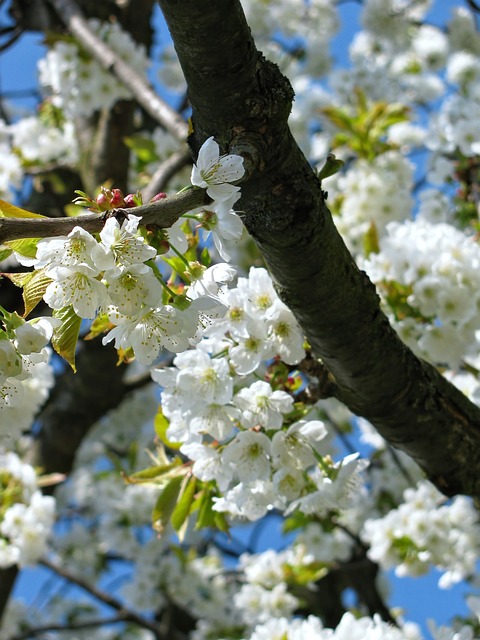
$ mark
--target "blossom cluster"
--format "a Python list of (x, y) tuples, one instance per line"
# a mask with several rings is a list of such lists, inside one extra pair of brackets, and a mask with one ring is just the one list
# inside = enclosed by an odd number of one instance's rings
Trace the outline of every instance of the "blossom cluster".
[(480, 553), (479, 539), (480, 525), (476, 512), (470, 501), (464, 496), (456, 496), (450, 504), (445, 504), (445, 497), (428, 481), (420, 481), (416, 489), (410, 488), (405, 491), (403, 503), (396, 509), (391, 510), (383, 518), (369, 519), (365, 522), (362, 534), (363, 540), (369, 544), (369, 558), (386, 568), (394, 567), (398, 576), (407, 575), (418, 576), (427, 572), (433, 563), (443, 572), (439, 582), (440, 587), (446, 588), (472, 575)]
[(4, 312), (3, 329), (0, 329), (0, 437), (2, 444), (12, 446), (30, 426), (35, 415), (47, 397), (50, 389), (53, 385), (53, 372), (50, 363), (50, 352), (47, 345), (52, 336), (55, 320), (45, 317), (26, 322), (16, 314), (9, 314)]
[[(40, 84), (55, 106), (59, 107), (67, 118), (92, 115), (97, 110), (111, 108), (118, 100), (132, 98), (131, 92), (97, 61), (90, 56), (75, 42), (59, 39), (49, 50), (46, 56), (38, 63)], [(109, 23), (90, 18), (88, 22), (90, 28), (98, 36), (119, 56), (128, 62), (135, 72), (143, 76), (148, 66), (148, 60), (144, 47), (136, 43), (130, 34), (122, 30), (117, 22)]]
[[(61, 506), (69, 512), (68, 531), (54, 545), (63, 563), (88, 580), (99, 578), (111, 554), (136, 564), (120, 589), (127, 606), (161, 612), (171, 603), (198, 619), (191, 640), (226, 638), (298, 640), (302, 638), (416, 640), (421, 637), (414, 625), (394, 628), (377, 618), (344, 616), (335, 629), (326, 628), (316, 616), (296, 617), (303, 605), (294, 576), (309, 575), (300, 585), (315, 595), (316, 581), (334, 566), (350, 560), (357, 539), (369, 547), (369, 558), (384, 568), (396, 567), (397, 575), (420, 575), (433, 565), (442, 572), (441, 588), (472, 576), (478, 556), (478, 521), (470, 501), (459, 497), (447, 503), (421, 476), (411, 460), (392, 452), (365, 421), (356, 421), (362, 444), (374, 448), (372, 464), (359, 478), (365, 463), (352, 455), (332, 462), (332, 429), (319, 403), (308, 413), (299, 411), (294, 391), (271, 374), (281, 359), (291, 371), (305, 355), (303, 337), (290, 311), (282, 304), (265, 269), (253, 269), (235, 282), (236, 270), (222, 263), (207, 268), (182, 259), (189, 246), (182, 219), (164, 236), (171, 249), (166, 260), (181, 260), (187, 274), (185, 284), (164, 279), (163, 265), (134, 215), (120, 223), (111, 218), (98, 238), (77, 228), (67, 237), (39, 241), (36, 259), (18, 258), (49, 280), (43, 299), (59, 316), (69, 305), (78, 316), (92, 321), (128, 360), (133, 352), (141, 365), (155, 364), (162, 348), (178, 353), (169, 367), (154, 369), (153, 378), (161, 387), (162, 418), (166, 418), (166, 444), (175, 447), (200, 487), (215, 485), (213, 512), (251, 521), (278, 510), (303, 526), (292, 544), (279, 553), (243, 554), (233, 570), (226, 572), (220, 552), (210, 549), (200, 558), (192, 552), (199, 539), (193, 514), (182, 545), (172, 555), (168, 530), (159, 541), (148, 528), (159, 490), (154, 484), (136, 484), (131, 475), (149, 463), (145, 450), (155, 457), (147, 423), (159, 405), (150, 387), (134, 395), (93, 430), (78, 455), (77, 468), (58, 493)], [(442, 184), (457, 181), (460, 160), (475, 162), (479, 150), (480, 38), (470, 12), (456, 8), (446, 31), (423, 22), (430, 0), (365, 0), (362, 12), (362, 29), (350, 46), (351, 69), (337, 69), (329, 76), (328, 91), (317, 82), (331, 64), (327, 43), (338, 27), (338, 7), (328, 0), (241, 1), (262, 47), (291, 77), (296, 94), (290, 125), (314, 165), (332, 150), (347, 162), (342, 172), (323, 183), (338, 227), (354, 252), (369, 254), (362, 264), (379, 288), (386, 309), (401, 336), (420, 355), (439, 365), (458, 368), (467, 360), (470, 370), (445, 373), (478, 404), (478, 271), (478, 239), (453, 226), (456, 204)], [(59, 39), (40, 66), (41, 80), (54, 108), (66, 116), (50, 123), (42, 114), (1, 128), (2, 194), (19, 185), (24, 165), (78, 161), (72, 117), (90, 115), (131, 94), (73, 42)], [(53, 381), (45, 346), (56, 322), (5, 320), (0, 342), (0, 433), (16, 438), (27, 429)], [(211, 235), (219, 255), (228, 261), (243, 229), (235, 211), (243, 168), (238, 156), (220, 156), (218, 144), (211, 138), (203, 145), (191, 176), (191, 185), (205, 189), (214, 202), (187, 215)], [(20, 479), (18, 458), (1, 453), (0, 478), (14, 496), (8, 510), (0, 512), (0, 565), (31, 562), (42, 552), (53, 515), (52, 502), (44, 502), (33, 481)], [(145, 53), (116, 25), (91, 22), (97, 33), (141, 74), (146, 70)], [(425, 182), (419, 180), (418, 216), (411, 222), (418, 171), (406, 154), (422, 146), (430, 151)], [(350, 139), (328, 108), (333, 104), (354, 127), (369, 122), (371, 138)], [(459, 624), (457, 629), (431, 626), (435, 640), (473, 640), (473, 626)], [(175, 148), (165, 132), (158, 130), (152, 136), (157, 161)], [(61, 617), (82, 621), (79, 604), (62, 598)], [(439, 111), (416, 121), (394, 103)], [(124, 628), (121, 638), (151, 640), (152, 633)], [(97, 630), (98, 638), (118, 638), (115, 630)], [(163, 75), (177, 76), (174, 63), (164, 65)], [(384, 126), (376, 115), (392, 108)], [(120, 467), (130, 482), (125, 486), (117, 471)], [(12, 617), (27, 619), (27, 612), (19, 609)], [(21, 484), (29, 487), (20, 500), (17, 490)], [(87, 637), (91, 630), (77, 631), (76, 638)], [(335, 431), (347, 440), (338, 420)]]
[(2, 497), (0, 504), (0, 568), (4, 569), (16, 564), (22, 566), (35, 563), (45, 551), (47, 541), (54, 523), (55, 511), (55, 499), (51, 496), (45, 496), (38, 490), (35, 470), (30, 465), (23, 463), (19, 457), (12, 452), (0, 451), (0, 489)]
[[(175, 352), (185, 351), (194, 341), (200, 324), (219, 306), (216, 293), (212, 293), (218, 286), (216, 278), (223, 278), (221, 270), (212, 268), (198, 277), (189, 297), (181, 307), (162, 303), (162, 294), (166, 286), (155, 262), (157, 250), (148, 244), (139, 230), (140, 218), (130, 214), (121, 224), (113, 216), (107, 220), (97, 239), (81, 227), (75, 227), (68, 236), (42, 239), (37, 244), (35, 259), (17, 253), (19, 263), (41, 272), (50, 281), (45, 291), (44, 300), (51, 309), (58, 311), (71, 307), (78, 317), (88, 319), (104, 314), (113, 327), (104, 338), (104, 344), (114, 340), (116, 349), (132, 349), (140, 362), (147, 365), (154, 361), (163, 347)], [(192, 171), (192, 184), (205, 188), (212, 199), (210, 221), (215, 223), (214, 239), (222, 252), (224, 234), (231, 239), (236, 237), (241, 222), (231, 208), (239, 196), (239, 187), (227, 182), (240, 179), (244, 173), (242, 157), (232, 155), (220, 156), (218, 144), (211, 137), (201, 148), (198, 160)]]
[(212, 319), (196, 349), (177, 355), (172, 367), (153, 370), (152, 377), (162, 388), (162, 410), (169, 423), (166, 435), (169, 441), (181, 443), (180, 451), (194, 462), (192, 470), (195, 476), (204, 481), (214, 480), (224, 495), (215, 499), (214, 509), (239, 517), (256, 520), (273, 508), (284, 510), (302, 509), (307, 514), (337, 508), (348, 500), (349, 486), (364, 463), (352, 455), (335, 464), (326, 463), (323, 470), (317, 468), (317, 457), (322, 455), (327, 431), (324, 422), (314, 419), (287, 419), (294, 409), (294, 397), (281, 389), (276, 390), (265, 380), (251, 381), (251, 374), (261, 375), (264, 360), (279, 358), (292, 365), (304, 357), (303, 338), (293, 315), (277, 296), (267, 271), (260, 268), (251, 268), (248, 278), (239, 278), (236, 287), (218, 291), (218, 297), (227, 310), (223, 317)]
[(378, 285), (386, 300), (395, 299), (395, 290), (404, 299), (403, 317), (396, 319), (394, 308), (386, 306), (400, 335), (414, 350), (435, 363), (446, 365), (453, 369), (459, 365), (463, 358), (476, 356), (479, 348), (476, 335), (478, 325), (480, 278), (479, 280), (480, 248), (473, 236), (469, 236), (447, 223), (434, 224), (419, 217), (414, 221), (409, 221), (402, 224), (392, 223), (386, 228), (386, 235), (380, 239), (380, 251), (371, 255), (364, 265), (372, 280)]

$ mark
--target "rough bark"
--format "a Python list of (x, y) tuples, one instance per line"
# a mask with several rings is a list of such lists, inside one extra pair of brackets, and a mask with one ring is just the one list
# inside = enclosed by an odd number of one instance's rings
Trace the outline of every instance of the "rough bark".
[(358, 269), (335, 228), (318, 179), (292, 137), (287, 124), (293, 93), (288, 81), (255, 48), (239, 0), (158, 0), (166, 19), (187, 81), (194, 131), (189, 140), (194, 153), (208, 136), (214, 135), (225, 151), (244, 155), (247, 172), (239, 205), (246, 227), (260, 248), (281, 297), (297, 317), (317, 357), (321, 358), (335, 378), (341, 400), (356, 414), (366, 417), (390, 443), (413, 457), (439, 489), (449, 496), (459, 493), (480, 497), (480, 411), (430, 365), (416, 357), (400, 340), (381, 310), (375, 288), (364, 273)]

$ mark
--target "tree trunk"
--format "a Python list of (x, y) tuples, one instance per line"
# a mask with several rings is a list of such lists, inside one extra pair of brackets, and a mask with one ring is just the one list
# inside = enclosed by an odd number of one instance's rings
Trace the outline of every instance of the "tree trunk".
[(291, 136), (287, 122), (293, 96), (292, 88), (275, 65), (265, 60), (255, 47), (239, 0), (158, 0), (170, 30), (187, 81), (194, 130), (189, 140), (194, 153), (207, 137), (214, 135), (224, 151), (244, 155), (247, 173), (238, 207), (248, 230), (260, 248), (280, 296), (296, 315), (315, 354), (325, 363), (339, 387), (339, 397), (354, 413), (369, 419), (385, 439), (414, 458), (440, 490), (449, 496), (459, 493), (480, 497), (480, 410), (439, 374), (434, 367), (416, 357), (400, 340), (380, 308), (378, 295), (366, 274), (358, 269), (336, 229), (325, 203), (320, 181)]

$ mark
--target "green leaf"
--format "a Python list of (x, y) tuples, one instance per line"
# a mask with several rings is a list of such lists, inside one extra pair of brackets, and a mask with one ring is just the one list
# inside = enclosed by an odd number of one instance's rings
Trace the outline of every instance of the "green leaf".
[(23, 288), (28, 281), (28, 280), (32, 278), (33, 274), (32, 272), (18, 273), (6, 273), (2, 273), (2, 276), (8, 278), (16, 287)]
[(52, 341), (52, 345), (56, 352), (68, 362), (75, 373), (76, 369), (75, 364), (75, 355), (79, 332), (82, 320), (74, 311), (72, 305), (53, 312), (53, 317), (60, 319), (63, 324), (54, 330)]
[(176, 505), (184, 478), (181, 476), (176, 476), (169, 481), (158, 498), (154, 507), (152, 516), (154, 529), (161, 535), (164, 531), (169, 522)]
[(150, 138), (140, 135), (136, 135), (124, 138), (125, 145), (130, 148), (138, 158), (142, 162), (146, 164), (159, 160), (155, 150), (155, 143)]
[(1, 199), (0, 200), (0, 217), (9, 218), (45, 218), (45, 216), (28, 211), (15, 206)]
[(157, 465), (138, 471), (131, 475), (124, 475), (125, 481), (130, 484), (138, 484), (151, 483), (157, 480), (164, 480), (164, 476), (169, 473), (181, 463), (179, 459), (175, 459), (172, 463), (165, 465)]
[(178, 275), (182, 276), (186, 268), (186, 264), (182, 259), (177, 256), (171, 257), (162, 257), (163, 261), (167, 263)]
[(214, 517), (214, 513), (212, 509), (213, 504), (212, 499), (212, 494), (208, 487), (205, 488), (197, 497), (197, 503), (199, 512), (197, 521), (195, 525), (196, 530), (204, 528), (213, 527), (215, 523)]
[(32, 272), (30, 276), (23, 286), (23, 299), (25, 308), (24, 313), (24, 317), (27, 317), (42, 299), (48, 286), (53, 281), (45, 275), (45, 270), (43, 269)]
[(212, 261), (210, 253), (207, 247), (204, 247), (201, 253), (200, 260), (202, 264), (203, 265), (208, 268), (211, 265)]
[(161, 404), (154, 419), (154, 426), (155, 432), (158, 437), (163, 444), (167, 447), (175, 450), (180, 448), (182, 444), (181, 442), (174, 442), (169, 440), (166, 434), (167, 430), (169, 426), (169, 422), (163, 413)]
[(364, 235), (363, 240), (364, 250), (364, 254), (367, 258), (373, 253), (378, 254), (380, 250), (378, 231), (376, 225), (372, 220), (368, 229)]
[(2, 261), (6, 259), (12, 254), (13, 250), (9, 247), (3, 244), (0, 248), (0, 261)]
[(300, 529), (304, 529), (309, 524), (313, 521), (311, 517), (304, 514), (298, 511), (293, 513), (292, 515), (285, 519), (282, 528), (282, 532), (285, 534), (290, 533), (296, 530)]
[(191, 511), (197, 486), (197, 479), (194, 476), (186, 477), (181, 489), (177, 503), (172, 513), (171, 520), (172, 526), (179, 535), (179, 538), (182, 543), (185, 531), (183, 531), (183, 535), (180, 535), (180, 530), (187, 528), (182, 525), (186, 524), (188, 517)]
[(336, 158), (334, 154), (329, 154), (324, 165), (318, 172), (318, 179), (321, 181), (333, 175), (339, 171), (343, 167), (345, 163), (341, 160)]
[(346, 130), (352, 132), (354, 128), (353, 121), (354, 123), (354, 119), (342, 110), (336, 107), (326, 107), (321, 109), (321, 113), (327, 117), (332, 123), (342, 130)]
[(77, 204), (72, 203), (68, 203), (70, 204), (65, 205), (64, 208), (65, 215), (68, 217), (76, 217), (84, 213), (85, 213), (84, 209), (85, 208)]
[(198, 508), (198, 518), (195, 527), (195, 531), (204, 528), (213, 528), (226, 533), (229, 531), (229, 526), (226, 518), (224, 514), (213, 510), (213, 498), (218, 495), (216, 488), (212, 483), (209, 487), (208, 484), (197, 496), (193, 508)]
[(98, 314), (91, 324), (89, 332), (84, 338), (84, 340), (91, 340), (103, 333), (105, 333), (113, 327), (113, 326), (109, 319), (107, 314)]
[(37, 245), (40, 239), (38, 238), (29, 238), (25, 239), (8, 241), (4, 243), (14, 251), (25, 257), (34, 258), (36, 257)]
[(317, 561), (302, 565), (290, 565), (284, 566), (285, 574), (285, 579), (288, 583), (292, 583), (296, 585), (301, 585), (305, 586), (317, 581), (324, 577), (329, 571), (328, 564)]

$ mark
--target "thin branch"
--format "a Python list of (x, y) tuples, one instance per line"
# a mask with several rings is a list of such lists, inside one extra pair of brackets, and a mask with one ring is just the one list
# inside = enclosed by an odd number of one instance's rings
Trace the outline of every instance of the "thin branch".
[(175, 174), (186, 166), (191, 160), (191, 156), (189, 152), (183, 151), (178, 151), (159, 165), (146, 188), (142, 190), (143, 199), (147, 202), (156, 194), (164, 189), (170, 180)]
[(128, 613), (124, 612), (109, 618), (101, 618), (69, 623), (70, 624), (49, 624), (42, 626), (32, 627), (23, 632), (10, 637), (9, 640), (27, 640), (47, 632), (55, 631), (78, 630), (98, 627), (115, 624), (129, 621)]
[(181, 215), (196, 208), (211, 202), (204, 189), (195, 187), (158, 201), (127, 209), (113, 209), (105, 213), (93, 213), (67, 218), (0, 218), (0, 244), (8, 241), (26, 238), (41, 238), (67, 235), (78, 225), (90, 233), (100, 232), (109, 217), (124, 218), (130, 214), (140, 217), (142, 225), (152, 225), (162, 228), (167, 228), (173, 225)]
[(104, 69), (113, 73), (124, 85), (130, 89), (135, 99), (143, 108), (148, 113), (178, 140), (185, 141), (188, 133), (188, 126), (181, 116), (155, 92), (145, 78), (140, 76), (130, 65), (121, 58), (104, 42), (92, 31), (81, 10), (74, 0), (48, 0), (73, 35), (78, 39), (82, 47), (87, 51), (102, 65)]
[(93, 597), (111, 608), (116, 610), (124, 619), (134, 623), (141, 627), (149, 630), (153, 632), (157, 638), (162, 639), (164, 634), (158, 625), (150, 621), (128, 608), (119, 600), (90, 584), (82, 578), (76, 576), (66, 569), (56, 564), (45, 558), (38, 563), (51, 570), (61, 577), (83, 589)]

